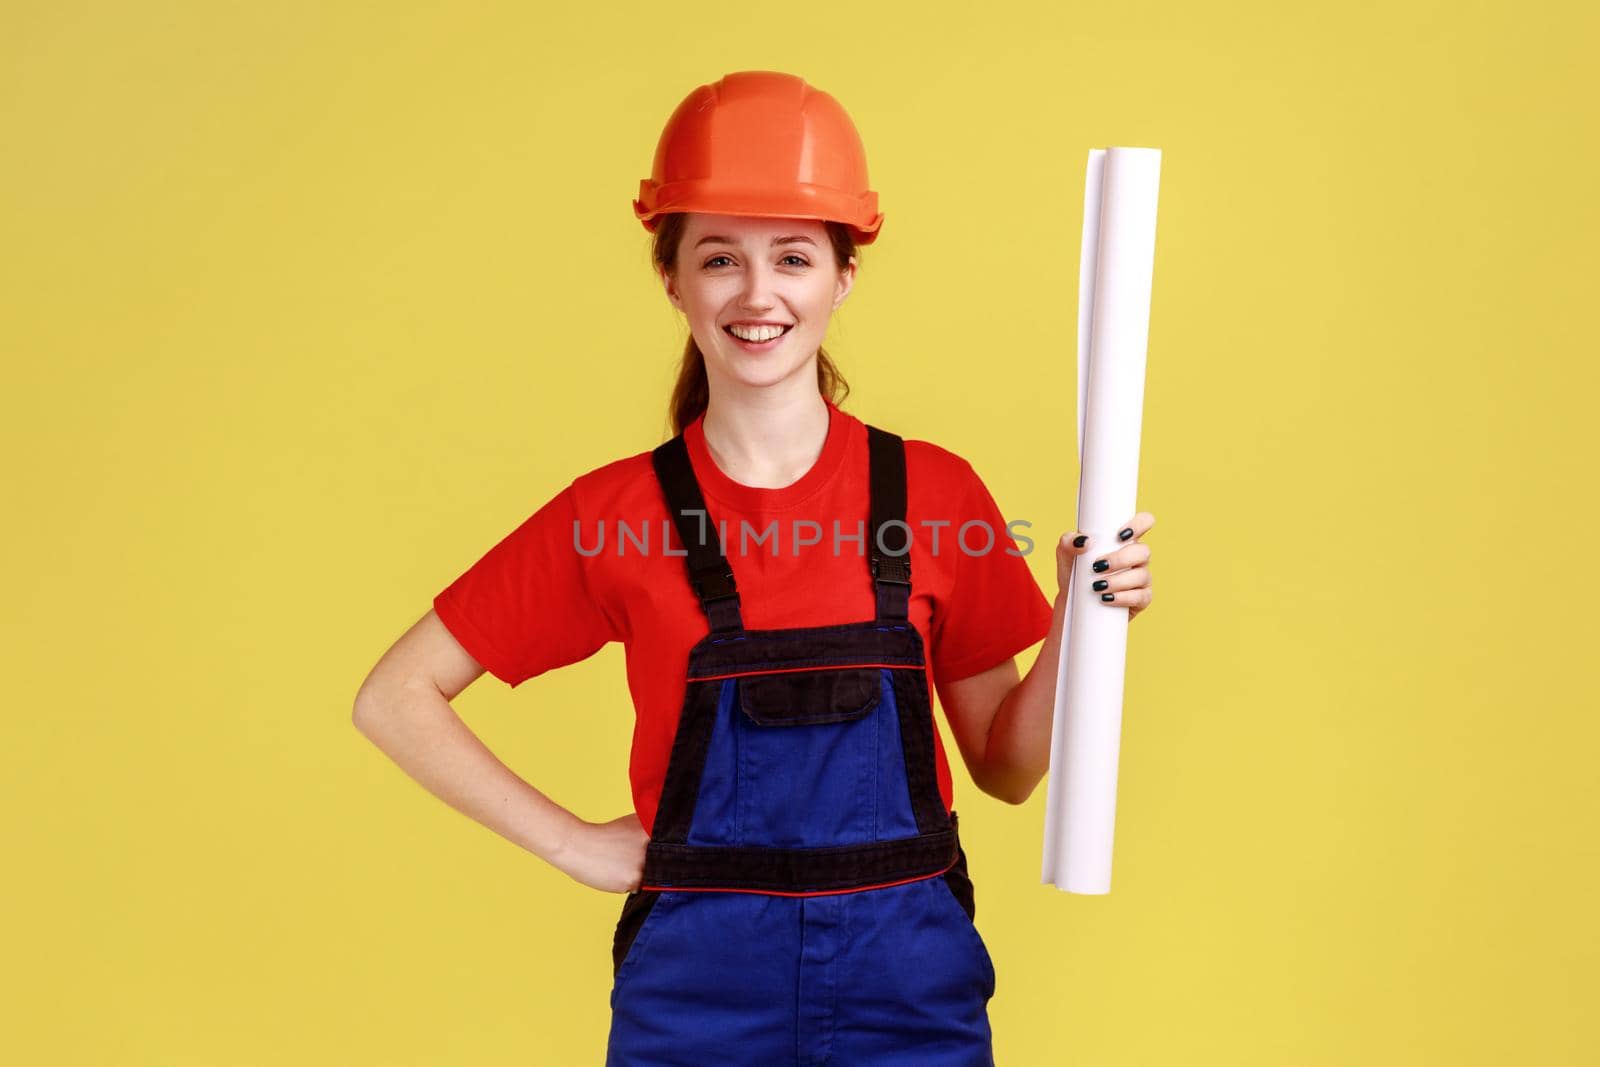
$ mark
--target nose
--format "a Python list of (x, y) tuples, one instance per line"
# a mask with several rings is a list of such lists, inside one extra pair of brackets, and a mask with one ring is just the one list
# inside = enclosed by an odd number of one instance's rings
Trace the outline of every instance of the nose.
[(772, 289), (773, 271), (760, 260), (756, 260), (744, 271), (740, 296), (740, 304), (742, 308), (753, 311), (766, 311), (774, 306), (775, 299)]

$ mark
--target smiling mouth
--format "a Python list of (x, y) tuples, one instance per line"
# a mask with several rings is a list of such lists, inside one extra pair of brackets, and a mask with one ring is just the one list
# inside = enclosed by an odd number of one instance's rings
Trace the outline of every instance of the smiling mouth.
[(783, 337), (793, 328), (793, 323), (784, 326), (775, 335), (762, 339), (757, 339), (742, 337), (734, 331), (731, 325), (723, 327), (724, 331), (731, 337), (740, 342), (747, 345), (763, 345), (770, 344)]

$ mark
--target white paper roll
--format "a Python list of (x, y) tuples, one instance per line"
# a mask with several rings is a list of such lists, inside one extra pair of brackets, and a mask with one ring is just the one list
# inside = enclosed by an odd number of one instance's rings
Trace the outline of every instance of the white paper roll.
[(1077, 418), (1079, 458), (1078, 528), (1090, 538), (1071, 575), (1058, 670), (1046, 810), (1042, 882), (1076, 894), (1105, 894), (1110, 889), (1128, 616), (1126, 609), (1104, 605), (1092, 588), (1091, 560), (1120, 547), (1116, 531), (1135, 511), (1161, 154), (1158, 148), (1113, 147), (1089, 151), (1080, 267)]

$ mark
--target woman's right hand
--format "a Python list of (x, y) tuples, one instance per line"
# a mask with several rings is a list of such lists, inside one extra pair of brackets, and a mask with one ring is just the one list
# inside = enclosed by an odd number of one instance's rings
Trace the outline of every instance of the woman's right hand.
[(642, 881), (645, 853), (649, 838), (636, 814), (631, 812), (604, 823), (581, 822), (564, 847), (552, 860), (553, 865), (582, 884), (608, 892), (625, 893), (638, 889)]

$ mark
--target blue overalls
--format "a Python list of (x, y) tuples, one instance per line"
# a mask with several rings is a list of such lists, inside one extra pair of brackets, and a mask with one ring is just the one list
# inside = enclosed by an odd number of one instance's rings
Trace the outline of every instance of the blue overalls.
[(714, 531), (681, 434), (653, 451), (653, 464), (684, 548), (691, 581), (712, 628), (689, 652), (684, 702), (638, 889), (627, 896), (615, 931), (607, 1067), (899, 1067), (976, 1067), (993, 1064), (987, 1006), (996, 986), (992, 961), (973, 922), (974, 901), (954, 812), (947, 812), (937, 787), (933, 722), (921, 636), (907, 618), (910, 578), (903, 440), (868, 425), (870, 505), (866, 552), (878, 602), (874, 619), (824, 627), (745, 630), (732, 569), (708, 531)]

